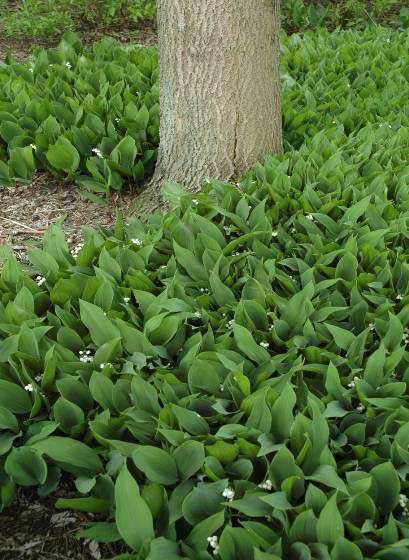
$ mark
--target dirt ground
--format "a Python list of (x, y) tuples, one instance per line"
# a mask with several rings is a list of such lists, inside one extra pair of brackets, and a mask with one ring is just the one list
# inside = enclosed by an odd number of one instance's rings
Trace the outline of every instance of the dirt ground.
[(27, 243), (36, 245), (40, 243), (41, 239), (49, 225), (62, 219), (67, 241), (70, 246), (76, 245), (82, 237), (81, 226), (89, 226), (94, 227), (98, 225), (110, 229), (114, 225), (116, 209), (122, 209), (125, 215), (130, 215), (136, 207), (137, 190), (130, 191), (113, 196), (108, 206), (102, 206), (86, 201), (81, 195), (81, 189), (69, 184), (62, 183), (46, 173), (38, 173), (31, 187), (21, 186), (0, 189), (0, 244), (12, 245), (16, 256), (20, 260), (24, 261), (27, 247)]
[(111, 558), (125, 550), (110, 544), (100, 544), (94, 541), (86, 540), (79, 540), (76, 535), (90, 522), (98, 520), (96, 515), (56, 509), (54, 505), (55, 500), (62, 495), (67, 498), (71, 493), (64, 487), (59, 490), (59, 495), (46, 498), (39, 498), (34, 491), (20, 488), (15, 502), (0, 515), (0, 560), (99, 560)]

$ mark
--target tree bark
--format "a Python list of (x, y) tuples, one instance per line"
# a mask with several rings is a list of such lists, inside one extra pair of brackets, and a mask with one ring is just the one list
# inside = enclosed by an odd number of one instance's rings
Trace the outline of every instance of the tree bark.
[(160, 67), (160, 101), (161, 111), (159, 156), (152, 183), (138, 199), (137, 204), (141, 210), (159, 208), (161, 186), (166, 180), (182, 183), (189, 191), (196, 192), (208, 179), (233, 180), (239, 177), (267, 153), (281, 151), (282, 147), (279, 59), (280, 0), (158, 0), (158, 27)]

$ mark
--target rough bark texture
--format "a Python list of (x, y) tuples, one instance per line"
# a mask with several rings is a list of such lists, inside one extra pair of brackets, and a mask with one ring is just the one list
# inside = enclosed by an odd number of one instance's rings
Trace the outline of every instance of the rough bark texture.
[(208, 179), (230, 180), (240, 176), (267, 153), (281, 151), (282, 143), (279, 62), (280, 0), (158, 0), (158, 24), (160, 68), (161, 139), (158, 162), (152, 183), (138, 199), (137, 204), (141, 210), (158, 208), (160, 186), (167, 180), (180, 182), (192, 191), (196, 191)]

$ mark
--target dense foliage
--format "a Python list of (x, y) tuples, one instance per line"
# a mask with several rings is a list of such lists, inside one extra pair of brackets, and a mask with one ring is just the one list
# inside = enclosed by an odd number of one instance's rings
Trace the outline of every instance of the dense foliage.
[[(112, 32), (126, 32), (127, 36), (137, 36), (139, 25), (152, 25), (156, 17), (156, 0), (91, 0), (24, 0), (16, 1), (0, 0), (0, 29), (7, 37), (43, 39), (59, 38), (63, 32), (68, 30), (81, 32), (85, 34), (96, 29)], [(403, 28), (409, 28), (409, 8), (396, 0), (281, 0), (283, 29), (289, 32), (325, 27), (329, 29), (344, 28), (363, 28), (379, 24)]]
[(85, 229), (85, 245), (70, 252), (60, 228), (52, 226), (44, 237), (43, 248), (29, 250), (31, 268), (24, 272), (11, 254), (5, 260), (0, 279), (0, 497), (3, 508), (12, 501), (16, 485), (37, 486), (41, 496), (54, 492), (64, 472), (73, 479), (81, 498), (59, 500), (57, 506), (105, 514), (106, 521), (93, 523), (82, 535), (99, 541), (125, 541), (132, 552), (120, 558), (253, 560), (302, 559), (358, 560), (365, 558), (404, 560), (409, 551), (409, 394), (408, 183), (409, 136), (407, 98), (407, 36), (385, 31), (291, 38), (284, 45), (285, 116), (287, 145), (300, 146), (257, 166), (236, 186), (210, 182), (198, 196), (185, 195), (176, 184), (165, 188), (172, 209), (164, 216), (153, 216), (147, 226), (133, 218), (125, 224), (120, 215), (114, 232)]
[(125, 27), (129, 36), (137, 37), (138, 33), (137, 28), (140, 22), (153, 22), (156, 16), (156, 0), (100, 0), (96, 2), (92, 0), (22, 0), (16, 1), (0, 0), (0, 30), (5, 36), (21, 39), (44, 39), (48, 40), (60, 37), (66, 30), (87, 32), (114, 28), (119, 31)]
[[(35, 169), (45, 169), (75, 182), (89, 191), (87, 196), (95, 200), (100, 195), (108, 196), (131, 181), (140, 183), (154, 165), (159, 138), (158, 72), (156, 50), (126, 48), (107, 38), (86, 50), (75, 35), (68, 34), (57, 49), (38, 49), (28, 63), (23, 64), (10, 60), (0, 66), (0, 183), (7, 184), (16, 180), (30, 182)], [(336, 125), (342, 125), (348, 135), (357, 131), (368, 123), (387, 124), (397, 128), (408, 123), (406, 86), (408, 78), (408, 40), (405, 34), (379, 28), (371, 31), (282, 37), (282, 65), (284, 128), (287, 149), (297, 147), (320, 130)]]
[(88, 197), (96, 200), (96, 193), (104, 193), (107, 197), (112, 190), (119, 190), (127, 180), (139, 184), (154, 165), (159, 138), (158, 72), (156, 50), (128, 49), (108, 39), (102, 41), (85, 50), (76, 36), (68, 33), (57, 49), (38, 50), (31, 61), (24, 64), (9, 60), (0, 67), (0, 183), (6, 184), (16, 179), (30, 183), (35, 169), (48, 170), (57, 175), (64, 176), (90, 191)]

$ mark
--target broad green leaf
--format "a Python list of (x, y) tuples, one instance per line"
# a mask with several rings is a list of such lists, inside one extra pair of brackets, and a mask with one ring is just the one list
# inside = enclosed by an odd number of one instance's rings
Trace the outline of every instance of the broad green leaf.
[(116, 511), (115, 518), (118, 531), (125, 542), (135, 551), (139, 551), (143, 548), (147, 547), (154, 537), (154, 532), (152, 515), (146, 503), (140, 495), (138, 485), (127, 469), (125, 464), (119, 474), (115, 484), (115, 501)]

